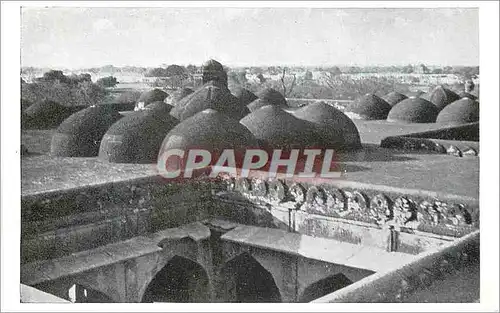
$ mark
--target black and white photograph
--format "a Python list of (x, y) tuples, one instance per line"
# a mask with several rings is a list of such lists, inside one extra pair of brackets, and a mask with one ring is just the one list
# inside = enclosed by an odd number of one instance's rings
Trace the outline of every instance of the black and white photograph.
[(278, 2), (80, 1), (2, 2), (2, 312), (167, 311), (350, 311), (354, 310), (471, 311), (498, 312), (498, 220), (499, 64), (498, 43), (499, 3), (495, 1)]

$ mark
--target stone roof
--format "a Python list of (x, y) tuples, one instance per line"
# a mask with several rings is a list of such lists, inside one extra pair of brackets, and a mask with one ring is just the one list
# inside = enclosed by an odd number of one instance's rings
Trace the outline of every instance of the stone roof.
[(431, 123), (435, 122), (438, 112), (436, 106), (432, 103), (424, 99), (420, 98), (410, 98), (402, 101), (395, 105), (388, 114), (387, 121), (395, 121), (413, 123)]
[(27, 126), (31, 128), (36, 128), (41, 129), (52, 128), (56, 127), (68, 117), (75, 112), (75, 108), (67, 107), (57, 102), (49, 100), (45, 100), (34, 103), (24, 110), (24, 115), (23, 117), (26, 121)]
[(141, 95), (137, 101), (138, 102), (143, 102), (145, 106), (153, 102), (159, 101), (163, 101), (168, 97), (167, 93), (159, 89), (155, 88), (155, 89), (147, 91), (141, 94)]
[(90, 107), (75, 113), (61, 123), (52, 138), (51, 145), (51, 154), (55, 156), (68, 157), (93, 157), (98, 155), (99, 148), (102, 138), (110, 126), (122, 117), (119, 113), (108, 106), (101, 105)]
[(156, 101), (152, 103), (151, 103), (145, 107), (146, 110), (150, 110), (160, 113), (164, 112), (165, 113), (169, 113), (173, 107), (172, 105), (168, 104), (163, 101)]
[(238, 120), (240, 119), (249, 113), (248, 108), (240, 105), (240, 101), (234, 96), (230, 92), (227, 88), (216, 82), (212, 81), (197, 89), (195, 92), (180, 100), (171, 111), (171, 115), (182, 121), (206, 109), (214, 109), (221, 113)]
[(439, 113), (436, 120), (437, 123), (455, 124), (459, 124), (470, 123), (479, 121), (479, 102), (468, 98), (462, 98), (462, 99), (455, 101), (444, 108)]
[(119, 104), (123, 103), (125, 104), (130, 103), (134, 103), (138, 101), (141, 96), (141, 92), (136, 90), (131, 90), (133, 91), (126, 91), (117, 96), (113, 101), (113, 103), (119, 103)]
[(246, 106), (258, 98), (254, 93), (245, 88), (241, 87), (236, 87), (231, 90), (232, 94), (237, 98), (239, 99), (240, 103), (242, 106)]
[(449, 104), (455, 101), (460, 99), (460, 98), (457, 94), (450, 90), (442, 86), (436, 86), (430, 93), (430, 102), (434, 103), (438, 109), (440, 111)]
[(262, 146), (269, 149), (282, 149), (286, 150), (293, 149), (300, 149), (308, 147), (314, 147), (316, 148), (324, 146), (323, 142), (316, 130), (316, 126), (312, 123), (298, 118), (276, 106), (272, 105), (267, 105), (251, 113), (242, 119), (240, 123), (247, 127), (258, 140), (260, 140)]
[(460, 98), (468, 98), (472, 100), (476, 100), (478, 99), (477, 96), (474, 95), (470, 93), (463, 91), (460, 93), (459, 94)]
[(394, 91), (389, 93), (382, 98), (384, 100), (391, 105), (391, 107), (395, 105), (401, 101), (408, 98), (408, 97), (400, 93)]
[(391, 107), (389, 103), (377, 96), (373, 94), (367, 94), (357, 99), (348, 105), (345, 112), (352, 113), (352, 117), (354, 118), (370, 120), (379, 120), (386, 119)]
[(318, 103), (313, 103), (297, 110), (292, 112), (297, 118), (311, 122), (316, 125), (318, 129), (318, 133), (322, 136), (325, 143), (325, 148), (332, 148), (338, 151), (355, 150), (361, 148), (360, 136), (357, 128), (350, 118), (346, 116), (343, 112), (323, 102)]
[(177, 120), (164, 111), (148, 110), (142, 110), (131, 113), (112, 125), (103, 137), (99, 152), (99, 158), (114, 163), (156, 163), (156, 158), (164, 137), (178, 122)]
[(217, 61), (216, 61), (212, 59), (204, 63), (202, 67), (202, 78), (203, 84), (205, 84), (211, 81), (214, 81), (222, 84), (226, 86), (227, 88), (228, 83), (228, 79), (227, 74), (224, 69), (223, 65)]
[(278, 91), (272, 88), (267, 88), (262, 90), (256, 94), (258, 98), (267, 101), (269, 104), (281, 107), (288, 107), (286, 100), (282, 94)]

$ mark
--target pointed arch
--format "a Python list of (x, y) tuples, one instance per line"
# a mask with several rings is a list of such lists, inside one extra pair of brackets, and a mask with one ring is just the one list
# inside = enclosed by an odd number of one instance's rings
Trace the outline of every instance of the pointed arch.
[(298, 302), (310, 302), (325, 295), (332, 293), (353, 283), (352, 281), (343, 274), (339, 272), (339, 274), (332, 275), (325, 278), (317, 281), (313, 283), (306, 287), (302, 294), (299, 298)]

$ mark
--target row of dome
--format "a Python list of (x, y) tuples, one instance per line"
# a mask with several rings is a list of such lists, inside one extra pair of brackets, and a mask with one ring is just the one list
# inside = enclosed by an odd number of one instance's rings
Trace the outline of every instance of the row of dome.
[(371, 120), (384, 120), (411, 123), (432, 123), (461, 124), (475, 122), (479, 121), (479, 104), (476, 97), (467, 93), (458, 95), (452, 91), (441, 86), (437, 86), (430, 94), (428, 100), (421, 96), (414, 96), (408, 97), (400, 93), (392, 92), (381, 98), (373, 94), (367, 94), (348, 105), (345, 110), (346, 114), (352, 118)]

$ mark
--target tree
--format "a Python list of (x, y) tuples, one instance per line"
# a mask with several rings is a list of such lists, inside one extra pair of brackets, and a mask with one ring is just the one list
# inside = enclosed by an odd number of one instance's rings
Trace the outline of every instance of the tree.
[(168, 77), (168, 73), (165, 68), (155, 68), (153, 69), (152, 69), (145, 74), (146, 77)]
[(118, 83), (117, 78), (113, 76), (109, 76), (107, 77), (101, 78), (96, 81), (96, 84), (102, 87), (106, 88), (115, 87)]
[(402, 72), (405, 73), (413, 73), (414, 71), (414, 69), (412, 65), (410, 64), (402, 68)]
[(304, 76), (304, 80), (310, 81), (313, 80), (313, 76), (312, 72), (308, 70), (308, 72), (307, 70)]
[(436, 68), (432, 70), (432, 74), (443, 74), (443, 69), (439, 68)]
[(259, 82), (262, 84), (266, 82), (266, 80), (262, 73), (260, 73), (257, 75), (257, 79), (259, 79)]

